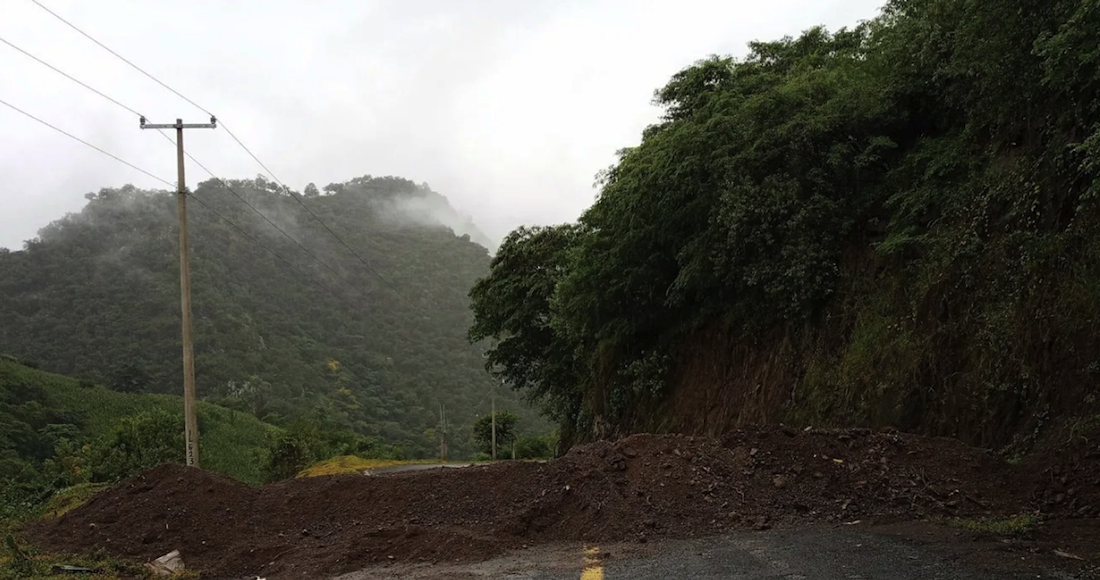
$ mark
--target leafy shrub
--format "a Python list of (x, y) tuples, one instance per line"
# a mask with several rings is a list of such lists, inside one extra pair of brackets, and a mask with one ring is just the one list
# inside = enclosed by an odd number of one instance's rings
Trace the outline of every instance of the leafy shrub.
[(82, 445), (70, 439), (62, 439), (58, 444), (55, 457), (46, 463), (46, 471), (70, 484), (93, 482), (112, 482), (168, 462), (182, 463), (185, 459), (184, 440), (184, 420), (182, 415), (157, 409), (122, 418), (110, 432), (88, 443)]
[[(519, 419), (517, 415), (508, 411), (498, 410), (496, 414), (495, 429), (495, 439), (497, 447), (497, 458), (499, 459), (510, 456), (510, 446), (516, 438), (515, 429)], [(473, 434), (475, 441), (479, 446), (479, 450), (491, 457), (492, 451), (494, 425), (492, 414), (486, 414), (476, 420), (473, 427)]]
[(267, 469), (270, 480), (275, 481), (295, 477), (298, 473), (304, 470), (317, 461), (328, 458), (328, 453), (320, 432), (316, 427), (309, 425), (297, 424), (286, 431), (271, 443), (269, 464)]
[(527, 459), (549, 459), (553, 457), (555, 437), (522, 436), (518, 438), (515, 443), (516, 459), (526, 460)]

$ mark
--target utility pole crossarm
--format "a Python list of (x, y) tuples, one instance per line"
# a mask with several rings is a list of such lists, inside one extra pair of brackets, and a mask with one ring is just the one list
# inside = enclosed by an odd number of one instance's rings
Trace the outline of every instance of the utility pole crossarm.
[(178, 172), (177, 203), (178, 208), (182, 331), (186, 464), (195, 467), (199, 467), (197, 411), (193, 345), (192, 338), (192, 319), (187, 218), (187, 194), (184, 164), (184, 129), (216, 129), (216, 120), (212, 115), (209, 124), (184, 124), (180, 118), (173, 124), (148, 124), (142, 115), (140, 122), (140, 129), (175, 129)]
[(140, 129), (215, 129), (217, 121), (215, 117), (211, 116), (210, 123), (184, 123), (180, 120), (172, 124), (153, 124), (147, 123), (145, 117), (140, 117)]

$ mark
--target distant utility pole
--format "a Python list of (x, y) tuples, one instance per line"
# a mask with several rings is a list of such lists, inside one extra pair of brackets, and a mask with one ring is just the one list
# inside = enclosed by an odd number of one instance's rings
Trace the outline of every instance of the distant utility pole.
[(440, 434), (441, 456), (441, 461), (447, 461), (448, 448), (446, 435), (447, 431), (445, 412), (443, 405), (440, 402)]
[(491, 392), (491, 459), (495, 462), (497, 449), (496, 440), (496, 423), (495, 400), (495, 384), (494, 382)]
[(192, 315), (190, 289), (189, 255), (187, 217), (187, 191), (185, 181), (183, 129), (216, 129), (216, 118), (212, 116), (208, 124), (184, 124), (180, 118), (173, 124), (147, 124), (144, 117), (140, 118), (140, 129), (176, 129), (176, 137), (178, 173), (178, 187), (177, 191), (179, 231), (180, 273), (184, 380), (184, 397), (186, 464), (193, 467), (199, 467), (198, 432), (196, 410), (196, 395), (194, 371), (194, 359), (192, 339)]

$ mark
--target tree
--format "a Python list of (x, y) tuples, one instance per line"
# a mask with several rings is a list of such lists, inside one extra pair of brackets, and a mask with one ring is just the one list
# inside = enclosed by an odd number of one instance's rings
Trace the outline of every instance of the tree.
[(557, 442), (557, 437), (551, 437), (522, 436), (516, 439), (515, 446), (516, 459), (524, 460), (527, 459), (549, 459), (553, 457), (554, 452), (554, 448)]
[[(679, 71), (654, 96), (664, 115), (598, 177), (599, 196), (574, 225), (518, 229), (508, 237), (473, 292), (475, 319), (470, 338), (491, 339), (490, 370), (534, 397), (550, 402), (567, 443), (572, 430), (593, 437), (689, 420), (666, 417), (669, 379), (676, 379), (680, 395), (690, 400), (697, 368), (721, 369), (757, 358), (768, 360), (760, 376), (784, 375), (775, 383), (743, 384), (735, 372), (719, 371), (710, 388), (761, 392), (774, 419), (803, 415), (807, 421), (932, 423), (943, 433), (964, 427), (979, 441), (1005, 440), (1024, 423), (1038, 429), (1054, 401), (1074, 412), (1097, 401), (1092, 385), (1069, 370), (1091, 367), (1085, 344), (1100, 346), (1083, 321), (1100, 318), (1100, 302), (1080, 297), (1082, 280), (1100, 279), (1100, 239), (1095, 235), (1100, 209), (1100, 54), (1095, 49), (1100, 7), (1072, 0), (890, 0), (880, 17), (850, 29), (811, 28), (799, 36), (751, 43), (745, 57), (711, 57)], [(769, 337), (783, 338), (789, 355), (753, 355)], [(1053, 357), (1054, 335), (1067, 346)]]
[(299, 424), (278, 437), (272, 444), (270, 451), (268, 472), (273, 482), (294, 477), (300, 472), (319, 459), (327, 455), (321, 448), (323, 444), (320, 433), (314, 426)]
[[(518, 415), (506, 410), (497, 411), (495, 424), (497, 449), (497, 456), (502, 457), (502, 450), (508, 450), (516, 438), (515, 429), (520, 419)], [(488, 414), (478, 417), (473, 426), (473, 434), (475, 442), (479, 445), (481, 451), (492, 456), (493, 426), (493, 414)]]
[(262, 417), (273, 394), (272, 384), (255, 374), (241, 381), (228, 381), (225, 390), (227, 398), (239, 400), (248, 412), (258, 417)]
[(796, 39), (753, 43), (747, 59), (710, 58), (675, 75), (655, 98), (667, 111), (662, 122), (645, 130), (641, 145), (620, 151), (618, 163), (600, 176), (600, 196), (575, 224), (543, 228), (519, 228), (506, 239), (490, 265), (491, 273), (473, 288), (475, 320), (470, 338), (496, 340), (489, 352), (489, 367), (515, 387), (544, 402), (565, 426), (586, 429), (597, 415), (619, 426), (644, 420), (648, 408), (659, 404), (664, 391), (658, 386), (668, 368), (666, 354), (686, 333), (717, 318), (731, 319), (742, 329), (802, 323), (820, 311), (836, 288), (842, 251), (850, 231), (882, 192), (870, 184), (884, 173), (882, 162), (894, 145), (887, 133), (896, 119), (888, 100), (882, 98), (881, 82), (866, 65), (870, 26), (832, 33), (816, 27)]
[(170, 462), (181, 463), (185, 460), (183, 416), (158, 409), (121, 418), (110, 432), (82, 446), (72, 439), (63, 439), (58, 442), (56, 455), (48, 464), (51, 470), (56, 471), (72, 483), (79, 481), (102, 482), (113, 482), (138, 472)]
[(495, 341), (487, 353), (486, 368), (518, 390), (525, 391), (532, 400), (538, 401), (552, 418), (564, 422), (571, 421), (580, 406), (580, 374), (574, 355), (575, 347), (570, 338), (554, 326), (553, 300), (559, 283), (570, 271), (571, 263), (570, 253), (582, 236), (582, 230), (572, 224), (552, 227), (525, 227), (515, 230), (506, 237), (490, 265), (491, 274), (478, 280), (470, 292), (474, 321), (468, 333), (469, 339), (474, 342), (490, 339)]
[(152, 383), (152, 379), (149, 373), (142, 364), (134, 362), (127, 362), (116, 368), (111, 374), (109, 384), (112, 390), (129, 393), (144, 392), (150, 389)]
[[(364, 177), (325, 187), (308, 201), (310, 209), (350, 247), (333, 253), (333, 236), (279, 186), (268, 179), (205, 181), (195, 185), (195, 195), (262, 243), (255, 244), (201, 205), (190, 213), (196, 380), (199, 398), (259, 415), (281, 427), (302, 419), (407, 446), (410, 457), (433, 456), (437, 443), (422, 436), (436, 421), (436, 401), (445, 405), (456, 421), (472, 422), (479, 399), (495, 381), (484, 369), (485, 342), (471, 346), (465, 337), (471, 321), (469, 288), (488, 271), (490, 256), (480, 234), (464, 239), (441, 224), (460, 218), (445, 197), (416, 182), (395, 177)], [(51, 372), (92, 377), (119, 391), (177, 394), (181, 392), (177, 240), (164, 224), (176, 219), (173, 193), (124, 187), (103, 189), (88, 199), (82, 210), (47, 225), (24, 250), (0, 254), (0, 350), (22, 358), (34, 356)], [(499, 397), (529, 423), (552, 429), (517, 393), (505, 392)], [(392, 220), (393, 207), (431, 207), (417, 220)], [(450, 448), (456, 458), (473, 451), (465, 439)], [(254, 212), (225, 190), (226, 184), (260, 213)], [(325, 365), (332, 359), (341, 362), (337, 377)], [(292, 266), (273, 255), (292, 256)], [(268, 220), (290, 235), (280, 235)], [(308, 256), (323, 256), (324, 266)]]

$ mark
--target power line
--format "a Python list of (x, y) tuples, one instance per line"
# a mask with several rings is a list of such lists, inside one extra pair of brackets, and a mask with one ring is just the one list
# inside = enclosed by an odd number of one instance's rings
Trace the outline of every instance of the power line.
[(224, 180), (214, 174), (201, 163), (189, 154), (185, 153), (188, 158), (205, 171), (223, 187), (281, 234), (292, 242), (307, 255), (337, 276), (341, 275), (335, 268), (322, 260), (307, 248), (303, 244), (280, 227), (235, 190)]
[(307, 274), (291, 261), (272, 250), (246, 231), (240, 226), (219, 212), (193, 193), (189, 193), (187, 196), (201, 205), (205, 209), (209, 211), (226, 223), (247, 239), (263, 249), (279, 260), (285, 263), (295, 270), (297, 273), (338, 299), (342, 299), (332, 289), (325, 285), (315, 278)]
[(204, 108), (189, 99), (174, 89), (119, 54), (79, 28), (45, 6), (37, 0), (30, 0), (39, 7), (99, 46), (111, 54), (182, 99), (210, 116), (215, 116)]
[(478, 403), (473, 406), (476, 415), (477, 409), (481, 408), (485, 401), (489, 399), (493, 392), (494, 387), (491, 387), (489, 390)]
[[(263, 168), (271, 178), (275, 181), (317, 221), (332, 236), (376, 277), (380, 280), (404, 301), (417, 310), (424, 314), (424, 310), (410, 300), (376, 270), (363, 258), (341, 237), (312, 211), (299, 196), (295, 195), (226, 125), (223, 119), (222, 124), (222, 129)], [(37, 0), (30, 0), (36, 5), (122, 61), (182, 99), (212, 117), (213, 113), (199, 105), (143, 69), (119, 54), (45, 6)]]
[[(301, 243), (272, 221), (237, 192), (224, 180), (216, 175), (189, 153), (185, 151), (184, 155), (201, 168), (233, 195), (278, 231), (294, 243), (311, 258), (339, 277), (340, 273), (307, 249)], [(345, 300), (333, 290), (307, 274), (291, 261), (270, 249), (257, 239), (246, 232), (243, 228), (220, 213), (194, 194), (194, 192), (189, 192), (189, 197), (224, 221), (245, 237), (288, 265), (301, 275), (339, 300)], [(161, 131), (161, 135), (171, 143), (175, 143), (169, 136)], [(369, 300), (368, 296), (359, 292), (363, 298)]]
[(424, 314), (424, 310), (410, 300), (391, 283), (379, 273), (346, 242), (306, 205), (304, 201), (285, 185), (240, 139), (235, 136), (223, 122), (222, 127), (230, 137), (248, 153), (283, 190), (302, 206), (316, 221), (375, 276), (412, 307)]
[[(292, 236), (275, 223), (228, 184), (224, 179), (220, 178), (188, 152), (184, 151), (185, 156), (202, 169), (235, 197), (285, 237), (292, 242), (307, 255), (315, 261), (323, 266), (335, 275), (340, 276), (340, 273), (333, 267), (321, 259), (308, 249), (298, 240)], [(159, 132), (162, 136), (174, 145), (174, 141), (166, 134), (162, 131)]]
[(92, 87), (39, 58), (27, 51), (17, 46), (6, 39), (0, 38), (1, 42), (59, 74), (74, 82), (105, 99), (139, 117), (144, 115), (135, 110)]
[(0, 103), (23, 115), (64, 135), (121, 163), (156, 180), (166, 184), (170, 187), (174, 187), (173, 183), (157, 176), (127, 161), (61, 129), (17, 107), (0, 99)]
[[(186, 156), (193, 162), (222, 184), (221, 185), (282, 234), (293, 242), (303, 251), (313, 259), (334, 273), (340, 275), (334, 268), (323, 261), (307, 249), (297, 240), (288, 234), (228, 185), (225, 181), (218, 177), (188, 152), (184, 152)], [(85, 83), (23, 49), (0, 37), (0, 42), (5, 44), (88, 90), (139, 117), (144, 118), (143, 114)], [(174, 145), (174, 140), (161, 130), (157, 132), (170, 143)]]
[[(141, 118), (145, 117), (142, 113), (126, 105), (104, 93), (85, 83), (23, 49), (0, 37), (1, 42), (20, 52), (30, 58), (88, 90), (121, 108)], [(174, 141), (161, 130), (157, 131), (174, 145)]]
[[(1, 104), (92, 149), (171, 187), (176, 187), (173, 183), (155, 175), (129, 162), (47, 122), (1, 99)], [(301, 275), (305, 277), (315, 284), (335, 297), (341, 299), (333, 290), (314, 278), (305, 273), (292, 262), (269, 248), (231, 220), (230, 220), (194, 194), (189, 194), (189, 197), (221, 219), (246, 238), (259, 246), (281, 261), (285, 262)]]
[[(258, 246), (280, 261), (288, 265), (299, 275), (342, 302), (347, 299), (341, 296), (334, 290), (303, 270), (290, 260), (271, 249), (246, 231), (242, 227), (219, 212), (192, 192), (188, 192), (188, 197), (223, 221), (245, 238)], [(367, 296), (359, 292), (362, 297), (369, 300)]]

